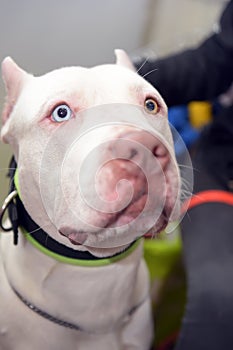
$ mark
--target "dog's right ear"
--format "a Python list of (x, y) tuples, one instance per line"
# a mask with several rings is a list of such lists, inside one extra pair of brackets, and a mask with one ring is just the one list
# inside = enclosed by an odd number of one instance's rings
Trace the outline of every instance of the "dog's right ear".
[(10, 143), (9, 139), (10, 135), (10, 116), (13, 109), (22, 90), (24, 84), (26, 80), (29, 76), (29, 74), (19, 67), (10, 57), (6, 57), (2, 63), (2, 76), (5, 84), (6, 94), (6, 98), (2, 113), (2, 122), (1, 137), (3, 142)]
[(10, 57), (7, 57), (3, 60), (2, 65), (2, 74), (3, 80), (5, 84), (6, 94), (6, 100), (2, 115), (2, 120), (3, 126), (7, 120), (8, 119), (15, 104), (22, 89), (25, 80), (28, 75), (25, 71), (18, 66)]

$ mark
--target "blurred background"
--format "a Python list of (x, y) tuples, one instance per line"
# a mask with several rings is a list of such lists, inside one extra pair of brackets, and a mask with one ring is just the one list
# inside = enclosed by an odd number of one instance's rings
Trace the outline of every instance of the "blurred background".
[[(113, 49), (118, 48), (125, 49), (132, 58), (142, 55), (148, 57), (154, 56), (159, 57), (199, 43), (203, 39), (213, 30), (217, 30), (217, 23), (219, 15), (226, 1), (220, 0), (83, 0), (42, 0), (38, 1), (32, 0), (0, 0), (0, 60), (9, 55), (23, 68), (34, 75), (39, 75), (56, 68), (69, 65), (76, 65), (91, 66), (103, 63), (113, 63), (115, 59)], [(0, 202), (8, 191), (8, 181), (6, 177), (7, 168), (11, 153), (9, 146), (0, 143)], [(0, 104), (1, 110), (4, 102), (4, 87), (1, 80), (0, 87)]]

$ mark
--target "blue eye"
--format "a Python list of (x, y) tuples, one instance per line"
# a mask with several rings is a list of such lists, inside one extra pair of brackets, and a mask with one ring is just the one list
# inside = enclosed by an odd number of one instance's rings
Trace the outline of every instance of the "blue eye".
[(145, 100), (144, 106), (147, 112), (151, 114), (155, 114), (157, 113), (159, 108), (158, 104), (154, 99), (150, 98), (149, 98)]
[(59, 105), (53, 110), (52, 115), (52, 120), (59, 123), (65, 121), (69, 120), (72, 116), (73, 115), (72, 111), (69, 106), (66, 105), (66, 104), (63, 104)]

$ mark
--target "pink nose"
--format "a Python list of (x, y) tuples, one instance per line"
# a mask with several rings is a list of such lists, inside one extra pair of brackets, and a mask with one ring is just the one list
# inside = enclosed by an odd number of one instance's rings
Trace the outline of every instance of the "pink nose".
[(115, 143), (113, 146), (113, 153), (116, 157), (123, 158), (127, 160), (136, 160), (139, 164), (143, 165), (148, 158), (148, 152), (149, 150), (152, 154), (158, 161), (162, 169), (166, 169), (165, 168), (169, 160), (169, 155), (167, 149), (161, 141), (150, 133), (145, 131), (138, 130), (132, 131), (125, 134), (119, 135), (119, 139), (115, 141)]
[[(118, 198), (119, 194), (124, 197), (129, 189), (129, 182), (133, 188), (133, 200), (138, 197), (143, 193), (147, 193), (148, 191), (147, 185), (148, 175), (153, 172), (158, 174), (160, 171), (161, 175), (156, 175), (155, 181), (159, 183), (169, 161), (169, 152), (159, 139), (148, 132), (137, 130), (118, 135), (108, 146), (109, 161), (104, 164), (98, 175), (99, 183), (99, 193), (104, 200), (113, 201)], [(128, 180), (122, 182), (120, 180)]]

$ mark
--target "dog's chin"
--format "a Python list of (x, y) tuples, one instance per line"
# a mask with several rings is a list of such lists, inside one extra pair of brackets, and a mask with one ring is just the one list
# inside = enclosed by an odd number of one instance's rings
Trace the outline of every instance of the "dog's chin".
[(80, 251), (88, 251), (93, 255), (101, 258), (106, 257), (110, 257), (117, 254), (122, 252), (127, 249), (127, 247), (131, 244), (133, 240), (128, 243), (119, 242), (118, 244), (113, 244), (111, 238), (103, 238), (98, 240), (99, 233), (91, 233), (81, 232), (74, 229), (72, 231), (71, 227), (64, 227), (58, 232), (63, 236), (62, 240), (62, 244), (64, 244), (73, 249)]
[[(125, 251), (130, 245), (130, 244), (126, 245), (125, 245), (112, 248), (100, 248), (85, 246), (83, 246), (81, 247), (85, 249), (81, 249), (87, 251), (93, 255), (100, 258), (104, 258), (111, 257), (115, 255)], [(81, 248), (80, 245), (79, 248)]]
[(145, 203), (146, 198), (145, 194), (136, 201), (116, 216), (107, 218), (108, 220), (102, 228), (97, 226), (98, 230), (91, 232), (92, 231), (87, 232), (87, 229), (78, 230), (72, 225), (62, 225), (59, 230), (59, 232), (63, 237), (63, 243), (65, 237), (65, 244), (73, 249), (81, 251), (87, 251), (98, 257), (107, 257), (112, 256), (123, 251), (134, 242), (137, 238), (144, 236), (156, 237), (157, 234), (166, 228), (171, 214), (171, 207), (170, 209), (166, 206), (162, 211), (153, 226), (150, 226), (152, 214), (151, 212), (147, 212), (144, 216), (137, 221), (135, 221), (138, 217)]

